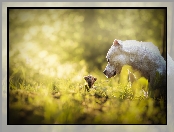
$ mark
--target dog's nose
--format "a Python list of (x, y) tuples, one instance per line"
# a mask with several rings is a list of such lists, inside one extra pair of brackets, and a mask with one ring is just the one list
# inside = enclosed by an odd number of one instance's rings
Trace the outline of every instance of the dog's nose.
[(105, 70), (103, 72), (106, 76), (106, 70)]

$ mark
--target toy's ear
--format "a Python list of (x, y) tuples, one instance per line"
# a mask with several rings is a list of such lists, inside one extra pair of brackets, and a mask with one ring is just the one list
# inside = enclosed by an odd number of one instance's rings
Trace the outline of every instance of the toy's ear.
[(86, 81), (88, 77), (86, 76), (84, 76), (84, 78)]
[(113, 43), (114, 46), (118, 46), (119, 44), (117, 39), (115, 39)]
[(98, 78), (94, 78), (94, 81), (98, 80), (96, 79)]

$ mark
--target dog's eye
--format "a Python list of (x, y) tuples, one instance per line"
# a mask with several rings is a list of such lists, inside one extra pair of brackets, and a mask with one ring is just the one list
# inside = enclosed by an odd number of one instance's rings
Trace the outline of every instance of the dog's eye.
[(107, 62), (109, 62), (109, 59), (107, 59)]

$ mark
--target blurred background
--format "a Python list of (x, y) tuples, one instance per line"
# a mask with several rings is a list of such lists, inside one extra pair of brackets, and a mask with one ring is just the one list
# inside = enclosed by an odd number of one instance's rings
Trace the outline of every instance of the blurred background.
[(127, 40), (133, 40), (151, 42), (155, 44), (159, 49), (163, 57), (166, 59), (166, 9), (17, 9), (10, 9), (9, 14), (9, 56), (10, 76), (16, 72), (17, 74), (17, 69), (25, 70), (25, 76), (27, 81), (32, 81), (35, 75), (44, 75), (59, 78), (66, 78), (71, 75), (72, 79), (76, 80), (80, 80), (83, 75), (99, 72), (101, 77), (105, 77), (102, 72), (107, 64), (106, 57), (105, 59), (108, 50), (111, 46), (114, 39)]

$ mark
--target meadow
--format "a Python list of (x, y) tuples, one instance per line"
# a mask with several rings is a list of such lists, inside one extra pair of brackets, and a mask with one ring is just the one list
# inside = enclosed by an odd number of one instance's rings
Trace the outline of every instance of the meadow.
[[(110, 79), (106, 79), (102, 72), (94, 72), (93, 75), (98, 79), (95, 84), (94, 88), (92, 88), (88, 91), (86, 88), (85, 83), (83, 76), (78, 76), (75, 72), (65, 78), (57, 78), (36, 74), (32, 75), (32, 78), (30, 78), (31, 73), (26, 72), (30, 70), (21, 66), (13, 72), (9, 79), (9, 123), (12, 124), (166, 124), (166, 103), (161, 99), (146, 98), (140, 93), (136, 93), (137, 95), (135, 98), (129, 81), (127, 84), (127, 80), (122, 79), (122, 83), (119, 83), (119, 76)], [(125, 81), (126, 85), (123, 85)]]
[[(146, 79), (140, 76), (138, 72), (133, 73), (143, 79), (138, 83), (136, 79), (132, 82), (128, 81), (127, 66), (123, 67), (122, 72), (114, 77), (109, 79), (104, 76), (103, 71), (107, 63), (106, 58), (107, 52), (115, 38), (119, 38), (123, 40), (132, 39), (136, 39), (140, 41), (145, 41), (152, 42), (159, 47), (161, 54), (165, 55), (165, 43), (163, 43), (163, 31), (164, 13), (163, 9), (159, 10), (155, 9), (145, 10), (120, 10), (82, 10), (35, 9), (10, 9), (9, 14), (9, 37), (8, 52), (9, 56), (8, 75), (8, 123), (11, 124), (166, 124), (167, 113), (166, 103), (163, 99), (145, 98), (141, 91), (142, 87), (148, 90), (148, 83)], [(88, 91), (85, 85), (85, 81), (83, 77), (91, 74), (97, 78), (95, 86)], [(140, 34), (140, 32), (145, 32), (146, 35)]]

